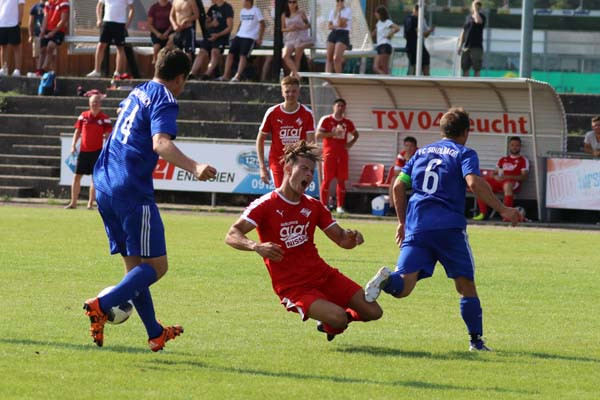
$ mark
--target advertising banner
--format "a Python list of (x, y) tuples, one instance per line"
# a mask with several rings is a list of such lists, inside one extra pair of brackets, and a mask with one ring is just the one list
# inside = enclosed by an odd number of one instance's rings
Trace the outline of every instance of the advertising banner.
[[(440, 130), (440, 119), (447, 110), (376, 109), (371, 109), (371, 128), (378, 130), (399, 130), (407, 132), (414, 131), (426, 131), (438, 134)], [(471, 133), (484, 134), (511, 135), (527, 135), (531, 134), (529, 113), (510, 113), (476, 112), (470, 112), (470, 123)]]
[(600, 210), (600, 160), (589, 160), (571, 159), (549, 158), (547, 162), (546, 189), (546, 207), (551, 208), (579, 209), (584, 210)]
[[(215, 178), (209, 181), (199, 181), (190, 173), (177, 167), (163, 159), (159, 159), (153, 174), (154, 189), (159, 190), (166, 190), (200, 192), (252, 194), (264, 194), (274, 189), (273, 183), (266, 184), (260, 180), (258, 158), (254, 144), (222, 144), (177, 140), (176, 143), (182, 152), (198, 162), (210, 164), (218, 170)], [(61, 185), (71, 185), (73, 177), (73, 171), (68, 167), (67, 162), (70, 157), (70, 149), (72, 137), (61, 137)], [(319, 194), (319, 189), (316, 170), (315, 175), (306, 192), (310, 196), (318, 198)], [(82, 186), (90, 186), (90, 176), (83, 176), (82, 181)], [(269, 146), (265, 146), (265, 160), (268, 160)]]

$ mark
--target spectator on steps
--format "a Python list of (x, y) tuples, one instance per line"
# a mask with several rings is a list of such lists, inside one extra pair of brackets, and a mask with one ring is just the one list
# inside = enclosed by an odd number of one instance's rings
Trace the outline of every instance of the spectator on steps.
[(14, 56), (14, 69), (12, 75), (17, 77), (21, 75), (20, 71), (22, 58), (21, 57), (21, 36), (20, 27), (24, 9), (24, 4), (25, 0), (0, 0), (0, 76), (4, 76), (8, 75), (8, 50), (10, 49)]
[(52, 71), (55, 69), (56, 49), (63, 43), (69, 19), (69, 0), (47, 0), (45, 4), (44, 13), (44, 19), (42, 24), (40, 45), (41, 51), (40, 55), (42, 60), (40, 62), (42, 66), (39, 75), (43, 75), (44, 71)]
[(283, 35), (284, 45), (282, 58), (284, 63), (290, 71), (290, 75), (298, 77), (302, 58), (305, 49), (312, 47), (314, 43), (310, 35), (310, 24), (305, 12), (298, 7), (298, 0), (288, 0), (284, 12), (281, 17), (281, 23)]
[[(75, 209), (77, 206), (77, 201), (79, 196), (81, 180), (83, 175), (92, 175), (95, 163), (98, 159), (103, 145), (103, 141), (110, 133), (112, 129), (111, 119), (101, 111), (101, 106), (102, 94), (95, 94), (89, 97), (89, 103), (90, 109), (84, 112), (79, 116), (75, 125), (75, 131), (73, 137), (71, 149), (71, 155), (76, 152), (77, 143), (81, 137), (80, 151), (77, 160), (76, 169), (71, 188), (71, 200), (65, 209)], [(94, 204), (95, 194), (94, 184), (92, 179), (90, 187), (87, 208), (92, 209)]]
[(28, 28), (28, 40), (32, 47), (32, 56), (34, 68), (34, 72), (26, 74), (30, 77), (41, 76), (41, 71), (42, 69), (40, 53), (41, 52), (40, 43), (41, 39), (40, 36), (44, 18), (44, 0), (40, 0), (34, 4), (30, 10)]
[[(408, 75), (416, 75), (416, 65), (418, 33), (418, 18), (419, 6), (415, 5), (411, 14), (406, 17), (404, 21), (404, 36), (406, 40), (406, 53), (409, 59)], [(423, 42), (422, 55), (422, 72), (424, 76), (430, 75), (430, 56)], [(435, 29), (435, 26), (429, 27), (424, 19), (423, 22), (423, 38), (427, 38)]]
[(147, 17), (148, 26), (151, 32), (151, 41), (153, 45), (153, 56), (151, 62), (154, 66), (159, 50), (166, 46), (170, 35), (172, 32), (172, 26), (169, 18), (172, 7), (170, 0), (158, 0), (149, 9)]
[(102, 61), (107, 47), (113, 44), (117, 47), (116, 65), (113, 76), (119, 78), (125, 78), (126, 73), (127, 63), (124, 47), (128, 29), (132, 21), (134, 15), (133, 0), (98, 0), (96, 8), (96, 15), (97, 19), (96, 26), (101, 29), (100, 39), (95, 52), (95, 59), (94, 70), (86, 75), (89, 77), (100, 77)]
[(390, 72), (390, 58), (393, 51), (391, 40), (395, 33), (396, 33), (401, 29), (390, 19), (388, 9), (382, 5), (375, 10), (375, 15), (377, 19), (376, 27), (372, 33), (376, 38), (376, 49), (377, 53), (373, 65), (374, 72), (378, 74), (388, 75)]
[(326, 72), (330, 73), (332, 72), (339, 73), (343, 73), (344, 52), (351, 49), (350, 39), (349, 35), (351, 30), (352, 18), (352, 11), (350, 7), (345, 6), (344, 0), (336, 0), (336, 5), (330, 12), (328, 20), (328, 29), (331, 31), (327, 39), (327, 49)]
[(192, 61), (195, 53), (196, 45), (196, 21), (199, 17), (199, 11), (195, 0), (174, 0), (170, 15), (170, 20), (173, 30), (175, 33), (173, 40), (174, 45), (184, 51)]
[(588, 153), (595, 157), (600, 157), (600, 116), (596, 116), (591, 119), (592, 126), (592, 130), (587, 132), (584, 139), (584, 152)]

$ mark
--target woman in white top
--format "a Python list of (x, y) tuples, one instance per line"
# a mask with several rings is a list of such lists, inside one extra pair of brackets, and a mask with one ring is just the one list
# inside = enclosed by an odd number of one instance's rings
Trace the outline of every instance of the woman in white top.
[(344, 5), (344, 0), (336, 0), (336, 7), (330, 12), (328, 20), (328, 27), (331, 31), (327, 39), (327, 51), (326, 72), (331, 72), (342, 73), (343, 69), (344, 51), (351, 49), (349, 37), (349, 33), (351, 29), (352, 17), (352, 10)]
[[(300, 78), (298, 72), (300, 68), (301, 61), (304, 49), (309, 48), (314, 44), (309, 32), (310, 24), (304, 11), (300, 10), (298, 6), (298, 0), (288, 0), (284, 12), (281, 16), (281, 24), (284, 37), (283, 61), (290, 71), (290, 75)], [(292, 59), (292, 54), (295, 57)]]
[(376, 27), (372, 33), (376, 38), (376, 48), (377, 54), (375, 57), (373, 68), (375, 73), (380, 74), (389, 74), (389, 63), (392, 52), (391, 39), (400, 29), (389, 17), (389, 12), (385, 6), (381, 5), (375, 11), (375, 16), (377, 20)]

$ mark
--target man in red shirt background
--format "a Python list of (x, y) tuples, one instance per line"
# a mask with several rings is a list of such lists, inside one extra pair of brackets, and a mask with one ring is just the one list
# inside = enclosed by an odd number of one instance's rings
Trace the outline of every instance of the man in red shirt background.
[[(102, 96), (99, 94), (92, 94), (89, 99), (89, 103), (90, 109), (81, 113), (75, 124), (75, 131), (73, 137), (71, 149), (71, 154), (75, 153), (78, 140), (81, 138), (81, 145), (71, 189), (71, 199), (69, 204), (64, 208), (69, 209), (75, 209), (77, 206), (77, 200), (79, 196), (81, 180), (83, 175), (92, 175), (94, 166), (101, 152), (104, 140), (112, 130), (112, 126), (110, 118), (101, 111), (101, 102)], [(90, 186), (87, 208), (92, 210), (95, 197), (95, 192), (93, 179)]]
[[(289, 311), (298, 313), (304, 321), (310, 318), (320, 321), (316, 329), (326, 333), (329, 341), (345, 330), (351, 321), (367, 321), (379, 319), (383, 312), (378, 304), (366, 302), (361, 286), (327, 264), (320, 256), (314, 243), (314, 233), (317, 226), (335, 243), (342, 248), (351, 249), (363, 243), (363, 236), (356, 230), (342, 229), (333, 218), (328, 209), (317, 200), (304, 194), (313, 179), (316, 163), (319, 159), (317, 146), (301, 141), (286, 147), (283, 182), (279, 188), (262, 196), (249, 205), (242, 215), (229, 229), (225, 242), (235, 249), (256, 252), (262, 257), (271, 277), (273, 289), (280, 299), (280, 303)], [(261, 242), (250, 240), (246, 234), (256, 228)]]
[(284, 102), (271, 107), (266, 111), (256, 139), (256, 146), (260, 170), (260, 178), (265, 183), (269, 184), (269, 175), (264, 158), (264, 146), (266, 137), (271, 134), (271, 145), (269, 153), (268, 165), (272, 175), (274, 184), (277, 189), (283, 181), (283, 166), (280, 162), (286, 146), (304, 139), (310, 143), (314, 142), (314, 119), (312, 110), (298, 101), (300, 93), (300, 82), (296, 77), (286, 76), (281, 81), (282, 94)]
[(403, 150), (399, 153), (397, 155), (395, 162), (394, 168), (392, 172), (393, 176), (391, 182), (388, 194), (389, 198), (390, 212), (394, 209), (394, 202), (393, 198), (394, 194), (393, 188), (393, 184), (397, 176), (401, 171), (402, 169), (418, 149), (417, 141), (414, 137), (410, 136), (406, 136), (403, 141)]
[[(359, 134), (356, 130), (353, 122), (345, 117), (346, 105), (346, 100), (339, 98), (333, 101), (333, 113), (329, 115), (322, 117), (318, 125), (316, 137), (323, 140), (323, 178), (320, 189), (320, 200), (327, 207), (329, 196), (329, 190), (331, 182), (336, 179), (336, 187), (337, 213), (344, 213), (345, 197), (346, 191), (345, 182), (348, 178), (348, 151), (358, 140)], [(352, 135), (352, 139), (348, 142), (348, 134)]]
[[(519, 136), (510, 137), (509, 146), (509, 155), (501, 158), (498, 162), (495, 170), (492, 176), (484, 176), (485, 180), (489, 183), (494, 193), (504, 193), (504, 198), (503, 203), (508, 207), (513, 207), (514, 201), (514, 193), (518, 192), (521, 187), (521, 183), (527, 179), (529, 171), (529, 163), (528, 159), (520, 154), (521, 150), (521, 140)], [(477, 220), (484, 220), (487, 216), (488, 207), (481, 199), (476, 199), (480, 213), (472, 219)]]
[(68, 0), (47, 0), (44, 10), (44, 19), (42, 24), (40, 37), (41, 57), (44, 62), (41, 62), (42, 70), (37, 72), (40, 76), (45, 71), (53, 71), (55, 68), (55, 51), (57, 47), (63, 43), (68, 24), (69, 16), (69, 4)]

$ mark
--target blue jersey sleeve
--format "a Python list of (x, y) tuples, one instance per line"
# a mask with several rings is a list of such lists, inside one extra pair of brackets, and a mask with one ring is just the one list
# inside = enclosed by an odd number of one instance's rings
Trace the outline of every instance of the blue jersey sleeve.
[(170, 134), (173, 139), (177, 136), (177, 129), (176, 120), (178, 113), (178, 107), (177, 103), (171, 102), (165, 102), (158, 105), (152, 109), (150, 119), (151, 136), (160, 133)]
[(480, 175), (479, 162), (477, 154), (474, 150), (470, 149), (465, 149), (462, 159), (461, 163), (462, 173), (463, 177), (464, 177), (470, 174)]

